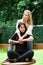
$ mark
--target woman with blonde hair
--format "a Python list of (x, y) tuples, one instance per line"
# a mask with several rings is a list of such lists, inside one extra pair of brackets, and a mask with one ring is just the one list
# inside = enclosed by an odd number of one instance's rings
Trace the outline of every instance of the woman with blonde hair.
[[(32, 49), (32, 42), (34, 38), (33, 37), (32, 31), (33, 27), (33, 23), (32, 16), (31, 12), (29, 10), (25, 10), (23, 14), (23, 15), (22, 19), (18, 20), (16, 27), (16, 32), (18, 33), (19, 39), (18, 41), (22, 43), (23, 42), (23, 38), (27, 36), (27, 35), (31, 35), (27, 41), (27, 46), (29, 51), (30, 50)], [(18, 23), (21, 22), (22, 22), (26, 25), (27, 29), (26, 33), (21, 37), (18, 29)], [(29, 39), (29, 43), (28, 41)]]
[[(32, 32), (33, 26), (32, 15), (30, 11), (29, 10), (25, 10), (23, 14), (23, 16), (21, 20), (20, 18), (17, 22), (16, 28), (16, 32), (14, 33), (17, 33), (19, 37), (18, 42), (21, 44), (23, 44), (23, 41), (27, 41), (27, 46), (28, 50), (32, 50), (32, 43), (34, 39), (33, 36)], [(21, 22), (25, 24), (27, 28), (27, 30), (23, 36), (20, 35), (20, 30), (19, 32), (18, 26), (19, 22)], [(11, 43), (8, 49), (9, 51), (12, 50), (14, 45), (12, 44)], [(31, 36), (27, 39), (22, 39), (28, 35), (29, 35)]]

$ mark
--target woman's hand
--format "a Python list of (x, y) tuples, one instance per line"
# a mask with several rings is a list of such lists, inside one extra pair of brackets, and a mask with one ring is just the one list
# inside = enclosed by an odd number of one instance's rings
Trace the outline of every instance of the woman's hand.
[(23, 38), (21, 36), (18, 40), (19, 43), (22, 44), (23, 44)]

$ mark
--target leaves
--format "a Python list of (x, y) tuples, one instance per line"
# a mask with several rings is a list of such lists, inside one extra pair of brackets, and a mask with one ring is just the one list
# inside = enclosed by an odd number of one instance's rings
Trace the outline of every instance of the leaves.
[[(25, 9), (29, 9), (31, 12), (34, 8), (35, 10), (32, 14), (33, 16), (34, 24), (39, 24), (43, 24), (43, 16), (42, 18), (43, 9), (42, 5), (43, 1), (41, 0), (36, 0), (38, 1), (34, 0), (33, 1), (31, 0), (0, 0), (0, 19), (1, 21), (6, 23), (7, 25), (7, 21), (13, 21), (14, 18), (21, 18), (22, 16), (22, 14)], [(35, 3), (36, 3), (36, 4), (35, 5)], [(38, 23), (36, 23), (36, 22), (37, 22)]]
[[(8, 41), (8, 39), (13, 32), (12, 31), (14, 31), (14, 28), (10, 28), (8, 29), (8, 28), (5, 28), (5, 27), (7, 27), (7, 26), (15, 26), (18, 19), (22, 18), (22, 15), (23, 15), (23, 11), (27, 9), (30, 10), (32, 12), (33, 22), (34, 25), (40, 25), (40, 24), (43, 24), (43, 1), (42, 0), (0, 0), (0, 27), (2, 27), (2, 28), (0, 28), (0, 30), (1, 32), (0, 32), (0, 37), (1, 37), (0, 42), (7, 42)], [(43, 32), (43, 31), (42, 31), (43, 29), (40, 28), (40, 29), (37, 29), (35, 28), (34, 32), (33, 33), (35, 38), (35, 42), (39, 42), (39, 40), (40, 40), (40, 42), (43, 41), (43, 40), (42, 40), (43, 38), (41, 39), (40, 37), (43, 36), (43, 34), (41, 32)], [(41, 29), (41, 32), (39, 31)], [(41, 34), (38, 33), (41, 33)], [(2, 32), (4, 32), (2, 33)], [(7, 35), (9, 35), (7, 36)], [(4, 27), (4, 28), (3, 27)], [(36, 31), (36, 32), (35, 32)], [(38, 32), (37, 31), (38, 31)], [(41, 35), (42, 34), (42, 35)], [(39, 36), (40, 35), (40, 36)], [(40, 38), (40, 39), (39, 38)], [(38, 40), (39, 39), (39, 40)], [(41, 40), (40, 40), (41, 39)], [(36, 41), (37, 40), (37, 41)]]

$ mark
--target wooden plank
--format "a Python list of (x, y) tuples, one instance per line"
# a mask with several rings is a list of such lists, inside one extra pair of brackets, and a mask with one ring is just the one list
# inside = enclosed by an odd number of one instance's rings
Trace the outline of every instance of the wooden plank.
[[(0, 44), (0, 49), (8, 49), (9, 44)], [(14, 48), (15, 50), (15, 45)]]
[(7, 60), (9, 59), (5, 60), (2, 62), (2, 65), (31, 65), (37, 62), (36, 61), (35, 58), (34, 60), (33, 58), (31, 62), (17, 62), (11, 63)]
[(7, 63), (2, 63), (2, 65), (31, 65), (31, 62), (18, 62), (14, 63), (6, 62)]
[(35, 43), (37, 44), (33, 44), (33, 48), (36, 49), (43, 49), (43, 43)]
[[(33, 45), (33, 49), (43, 49), (43, 43), (36, 43), (34, 44)], [(0, 49), (8, 49), (9, 44), (0, 44)], [(15, 47), (14, 46), (14, 48), (15, 48)]]

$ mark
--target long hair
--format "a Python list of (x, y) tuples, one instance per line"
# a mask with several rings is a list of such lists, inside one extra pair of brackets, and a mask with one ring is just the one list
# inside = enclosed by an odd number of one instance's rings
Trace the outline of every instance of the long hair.
[(32, 15), (30, 11), (29, 10), (25, 10), (24, 13), (27, 12), (29, 14), (29, 18), (27, 22), (29, 25), (33, 25)]
[(18, 30), (22, 24), (23, 26), (24, 24), (25, 30), (26, 32), (27, 28), (25, 24), (21, 22), (19, 22), (18, 25)]

